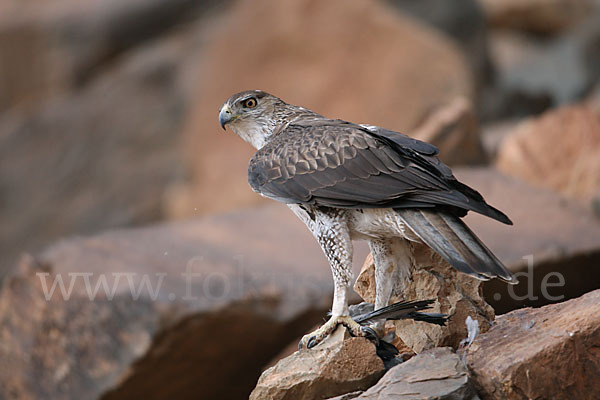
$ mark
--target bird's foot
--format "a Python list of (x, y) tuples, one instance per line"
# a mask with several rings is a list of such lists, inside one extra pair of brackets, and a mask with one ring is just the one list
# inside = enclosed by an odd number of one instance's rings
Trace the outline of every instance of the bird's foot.
[(316, 330), (306, 335), (304, 335), (298, 345), (299, 349), (306, 348), (310, 349), (310, 348), (314, 347), (320, 343), (336, 329), (338, 325), (342, 325), (346, 327), (352, 336), (359, 337), (366, 337), (378, 343), (379, 339), (375, 331), (371, 327), (362, 326), (356, 322), (349, 316), (332, 316), (325, 324)]

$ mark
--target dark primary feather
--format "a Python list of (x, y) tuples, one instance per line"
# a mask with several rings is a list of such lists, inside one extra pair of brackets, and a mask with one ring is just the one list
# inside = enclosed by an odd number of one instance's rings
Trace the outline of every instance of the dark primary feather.
[(342, 121), (323, 118), (292, 124), (275, 135), (250, 161), (248, 171), (249, 183), (256, 192), (285, 203), (304, 204), (343, 208), (445, 208), (457, 215), (464, 216), (469, 209), (505, 223), (511, 223), (507, 216), (487, 204), (479, 193), (456, 180), (449, 168), (436, 157), (437, 151), (436, 147), (398, 133), (374, 127), (368, 128)]
[[(435, 303), (435, 300), (422, 300), (416, 301), (399, 302), (373, 311), (364, 312), (359, 315), (351, 315), (355, 321), (363, 325), (379, 319), (391, 320), (410, 319), (426, 322), (443, 326), (447, 323), (448, 317), (446, 314), (436, 313), (424, 313), (419, 311), (429, 308)], [(373, 305), (369, 304), (369, 309), (373, 310)]]
[(516, 279), (493, 254), (459, 218), (446, 212), (433, 212), (428, 210), (410, 209), (396, 209), (398, 213), (403, 220), (420, 239), (435, 251), (450, 264), (458, 270), (483, 280), (487, 280), (496, 277), (513, 284), (517, 283)]

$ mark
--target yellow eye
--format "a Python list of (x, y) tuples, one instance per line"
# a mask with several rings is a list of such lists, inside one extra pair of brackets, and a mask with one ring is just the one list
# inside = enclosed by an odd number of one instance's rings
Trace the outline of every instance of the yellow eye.
[(254, 108), (257, 104), (257, 100), (254, 98), (250, 98), (246, 100), (245, 100), (243, 104), (244, 104), (244, 107), (249, 108)]

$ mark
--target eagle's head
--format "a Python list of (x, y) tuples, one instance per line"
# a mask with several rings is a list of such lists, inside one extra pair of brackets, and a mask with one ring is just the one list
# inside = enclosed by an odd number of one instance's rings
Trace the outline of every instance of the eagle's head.
[(225, 129), (226, 124), (234, 132), (256, 148), (262, 147), (273, 133), (277, 127), (277, 115), (281, 113), (280, 109), (284, 108), (285, 103), (278, 98), (260, 90), (249, 90), (232, 95), (220, 108), (219, 117), (220, 126)]
[(288, 104), (277, 97), (260, 90), (249, 90), (232, 95), (221, 107), (219, 113), (219, 121), (222, 128), (229, 126), (231, 130), (253, 146), (258, 149), (264, 146), (274, 134), (280, 131), (292, 122), (305, 117), (319, 117), (319, 115), (307, 109)]

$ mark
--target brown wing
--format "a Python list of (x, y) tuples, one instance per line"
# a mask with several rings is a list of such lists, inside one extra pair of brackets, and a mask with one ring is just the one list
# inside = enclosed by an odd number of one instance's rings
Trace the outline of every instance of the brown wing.
[(400, 134), (374, 127), (367, 128), (338, 120), (319, 120), (291, 126), (279, 133), (250, 160), (248, 172), (250, 186), (258, 193), (285, 203), (315, 204), (319, 206), (349, 208), (409, 208), (447, 206), (462, 210), (472, 210), (507, 223), (511, 222), (506, 216), (486, 204), (479, 193), (458, 182), (447, 167), (436, 158), (437, 151), (435, 147)]

